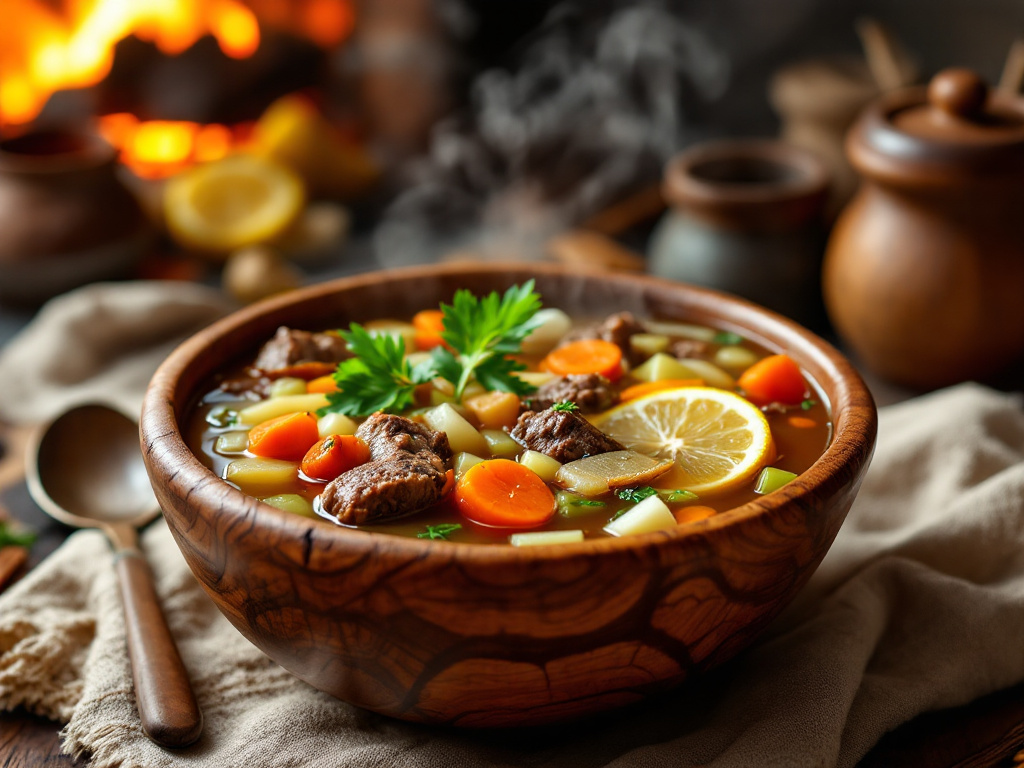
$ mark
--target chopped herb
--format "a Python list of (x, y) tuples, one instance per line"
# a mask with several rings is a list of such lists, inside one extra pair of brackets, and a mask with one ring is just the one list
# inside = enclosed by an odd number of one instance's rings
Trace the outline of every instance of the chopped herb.
[(673, 490), (659, 492), (665, 501), (671, 503), (696, 500), (698, 497), (696, 493), (683, 489), (676, 489)]
[(610, 519), (609, 517), (609, 522), (613, 522), (626, 513), (629, 509), (619, 509)]
[(712, 339), (713, 342), (720, 345), (737, 345), (743, 343), (743, 337), (735, 333), (724, 331), (715, 334)]
[(237, 411), (226, 405), (220, 405), (211, 409), (208, 413), (205, 420), (214, 427), (223, 428), (237, 424), (238, 416)]
[(450, 534), (462, 528), (461, 524), (442, 524), (435, 526), (431, 525), (427, 525), (425, 531), (418, 533), (416, 537), (434, 540), (442, 539), (447, 540)]
[(430, 360), (412, 367), (405, 357), (405, 345), (401, 337), (386, 334), (377, 336), (372, 335), (361, 325), (352, 323), (348, 331), (338, 332), (346, 341), (349, 349), (355, 356), (340, 363), (333, 376), (339, 391), (327, 394), (328, 405), (318, 410), (316, 415), (337, 412), (350, 416), (367, 416), (378, 411), (399, 412), (412, 405), (415, 387), (434, 379), (435, 373)]
[(619, 489), (616, 494), (620, 499), (634, 503), (638, 503), (643, 500), (658, 493), (653, 487), (647, 486), (634, 489)]
[(817, 401), (813, 399), (808, 398), (803, 400), (800, 404), (801, 410), (809, 410), (817, 405)]
[(441, 304), (444, 330), (439, 334), (449, 347), (439, 346), (433, 349), (431, 358), (437, 374), (455, 384), (455, 398), (460, 400), (467, 385), (474, 379), (488, 389), (526, 395), (536, 388), (513, 374), (527, 367), (509, 356), (520, 352), (521, 342), (541, 323), (535, 316), (541, 305), (540, 296), (534, 292), (534, 280), (529, 280), (521, 286), (512, 286), (501, 297), (494, 291), (481, 300), (465, 289), (456, 290), (451, 305)]
[(569, 502), (572, 506), (591, 507), (602, 507), (606, 505), (606, 502), (597, 500), (583, 499), (574, 499)]
[(0, 521), (0, 547), (9, 546), (31, 547), (37, 537), (35, 533), (29, 531), (13, 530), (9, 524), (5, 521)]
[(549, 407), (551, 410), (561, 412), (574, 412), (579, 410), (579, 406), (575, 403), (571, 401), (558, 402)]

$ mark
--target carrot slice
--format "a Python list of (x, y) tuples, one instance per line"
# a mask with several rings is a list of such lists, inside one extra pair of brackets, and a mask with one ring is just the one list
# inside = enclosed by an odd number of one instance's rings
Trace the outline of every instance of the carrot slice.
[(799, 416), (796, 415), (788, 417), (788, 421), (791, 426), (801, 429), (809, 429), (817, 426), (817, 422), (812, 418), (805, 416)]
[(775, 403), (791, 405), (800, 403), (807, 395), (807, 386), (797, 365), (791, 358), (784, 354), (777, 354), (765, 358), (755, 363), (743, 372), (737, 381), (739, 387), (750, 401), (760, 406)]
[(327, 375), (318, 377), (307, 382), (307, 393), (330, 393), (339, 391), (333, 373)]
[(672, 512), (678, 524), (683, 524), (709, 518), (718, 513), (713, 507), (699, 505), (693, 505), (678, 509)]
[(369, 460), (370, 454), (366, 443), (360, 438), (354, 435), (329, 435), (315, 443), (305, 454), (301, 461), (300, 468), (310, 479), (328, 482), (341, 474)]
[(507, 528), (532, 528), (543, 524), (553, 516), (556, 510), (555, 497), (544, 481), (531, 470), (519, 463), (506, 459), (493, 459), (480, 462), (467, 470), (457, 482), (455, 490), (455, 502), (460, 513), (469, 520), (484, 526)]
[(441, 333), (444, 329), (442, 311), (437, 309), (427, 309), (416, 313), (411, 320), (415, 330), (415, 343), (418, 349), (427, 350), (443, 344)]
[(600, 339), (583, 339), (568, 343), (551, 351), (540, 363), (540, 369), (560, 375), (597, 373), (612, 381), (617, 381), (622, 375), (622, 351), (616, 344)]
[(663, 379), (658, 381), (645, 382), (624, 388), (620, 393), (620, 401), (626, 401), (660, 391), (670, 389), (694, 386), (703, 386), (703, 379)]
[(307, 451), (319, 438), (317, 418), (309, 412), (296, 412), (270, 419), (255, 426), (250, 430), (248, 446), (250, 452), (261, 457), (293, 461), (300, 461)]

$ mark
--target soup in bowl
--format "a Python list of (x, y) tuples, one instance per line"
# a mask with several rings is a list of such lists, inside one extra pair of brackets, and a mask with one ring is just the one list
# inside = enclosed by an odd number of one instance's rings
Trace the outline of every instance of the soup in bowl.
[(871, 397), (850, 364), (825, 342), (780, 316), (720, 293), (647, 277), (589, 273), (533, 264), (431, 267), (355, 277), (310, 288), (250, 307), (217, 323), (180, 346), (157, 371), (143, 404), (142, 435), (150, 475), (172, 533), (198, 580), (239, 631), (281, 665), (316, 687), (351, 703), (404, 720), (478, 727), (545, 723), (607, 710), (675, 685), (739, 652), (791, 600), (824, 556), (851, 505), (873, 448), (876, 418)]

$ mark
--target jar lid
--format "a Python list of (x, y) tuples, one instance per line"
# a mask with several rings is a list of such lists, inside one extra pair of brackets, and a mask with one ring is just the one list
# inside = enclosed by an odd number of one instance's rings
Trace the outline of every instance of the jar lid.
[(938, 73), (927, 86), (899, 91), (885, 96), (867, 108), (848, 138), (847, 148), (851, 161), (861, 172), (895, 181), (926, 177), (931, 181), (955, 180), (966, 175), (1004, 175), (1024, 170), (1024, 99), (989, 88), (977, 74), (967, 69), (951, 68)]

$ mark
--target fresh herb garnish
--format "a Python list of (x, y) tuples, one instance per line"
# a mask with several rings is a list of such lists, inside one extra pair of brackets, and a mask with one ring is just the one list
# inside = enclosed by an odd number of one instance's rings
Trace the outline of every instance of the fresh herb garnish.
[(672, 490), (659, 492), (665, 501), (671, 503), (696, 500), (698, 497), (696, 493), (683, 489), (676, 489)]
[(329, 404), (318, 410), (318, 416), (330, 412), (338, 412), (351, 416), (366, 416), (378, 411), (401, 411), (412, 405), (415, 387), (434, 378), (434, 372), (429, 360), (412, 367), (406, 358), (404, 341), (399, 337), (386, 334), (375, 336), (354, 322), (348, 331), (339, 331), (354, 356), (340, 363), (333, 376), (339, 391), (327, 394)]
[(527, 367), (510, 356), (519, 353), (522, 340), (540, 324), (535, 315), (541, 304), (539, 295), (533, 291), (534, 281), (530, 280), (521, 286), (511, 286), (502, 297), (495, 291), (480, 300), (464, 288), (456, 291), (451, 305), (441, 304), (444, 329), (440, 334), (446, 345), (435, 347), (428, 359), (414, 366), (407, 361), (403, 339), (388, 334), (372, 335), (359, 324), (352, 323), (348, 331), (340, 331), (354, 357), (340, 363), (333, 376), (339, 391), (327, 395), (329, 404), (318, 411), (318, 415), (336, 411), (351, 416), (367, 416), (378, 411), (400, 412), (411, 405), (416, 387), (439, 376), (454, 384), (454, 399), (461, 400), (467, 385), (474, 379), (488, 389), (526, 395), (537, 388), (513, 374)]
[(501, 297), (496, 291), (480, 299), (464, 288), (456, 291), (451, 305), (441, 304), (444, 331), (440, 335), (450, 348), (435, 346), (431, 358), (437, 373), (455, 385), (454, 397), (460, 400), (466, 387), (473, 379), (488, 389), (526, 395), (536, 388), (513, 374), (526, 369), (525, 365), (508, 356), (519, 353), (522, 340), (542, 322), (535, 317), (541, 305), (540, 296), (534, 292), (534, 281), (530, 280), (521, 286), (511, 286)]
[(211, 409), (208, 413), (205, 419), (208, 423), (215, 427), (224, 428), (237, 424), (238, 418), (238, 414), (236, 410), (226, 405), (220, 405)]
[(551, 411), (566, 412), (571, 413), (579, 410), (579, 406), (575, 402), (569, 401), (563, 401), (550, 406)]
[(16, 531), (11, 528), (6, 521), (0, 521), (0, 547), (9, 546), (31, 547), (37, 537), (35, 533), (28, 531)]
[(620, 489), (615, 493), (620, 499), (634, 503), (638, 503), (643, 500), (658, 493), (656, 489), (649, 486), (633, 489)]
[(462, 528), (462, 524), (441, 524), (435, 526), (431, 525), (427, 525), (425, 531), (418, 533), (416, 537), (434, 540), (447, 540), (449, 535)]
[(623, 515), (629, 510), (627, 509), (621, 509), (616, 512), (610, 517), (608, 522), (612, 522), (616, 520)]
[(733, 332), (723, 331), (715, 334), (712, 339), (713, 342), (720, 345), (737, 345), (743, 343), (743, 337)]
[(804, 400), (800, 404), (801, 409), (806, 411), (812, 408), (817, 405), (817, 401), (809, 398)]
[(602, 507), (606, 505), (606, 502), (597, 500), (583, 499), (574, 499), (569, 502), (571, 506), (590, 507)]

